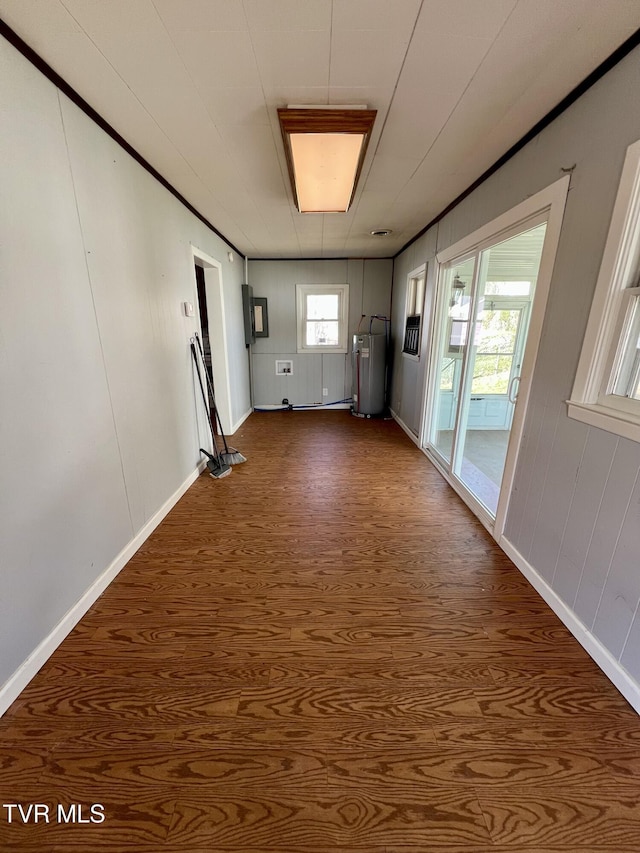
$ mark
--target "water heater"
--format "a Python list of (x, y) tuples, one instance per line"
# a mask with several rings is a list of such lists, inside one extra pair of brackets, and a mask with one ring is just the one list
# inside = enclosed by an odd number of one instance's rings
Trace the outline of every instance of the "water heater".
[(386, 334), (354, 334), (352, 345), (352, 380), (353, 414), (362, 417), (368, 417), (382, 415), (385, 409), (386, 347)]

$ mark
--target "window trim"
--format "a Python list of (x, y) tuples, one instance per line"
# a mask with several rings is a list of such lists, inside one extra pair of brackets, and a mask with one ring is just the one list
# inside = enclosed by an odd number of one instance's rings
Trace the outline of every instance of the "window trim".
[(624, 322), (629, 302), (629, 292), (634, 285), (639, 285), (633, 279), (640, 249), (640, 139), (627, 149), (581, 353), (571, 397), (567, 402), (569, 417), (635, 441), (640, 441), (640, 401), (611, 394), (613, 376), (619, 360)]
[[(296, 314), (297, 336), (297, 353), (348, 353), (349, 284), (324, 284), (320, 285), (302, 284), (296, 284)], [(311, 346), (306, 344), (306, 296), (315, 294), (324, 295), (338, 295), (339, 299), (338, 323), (339, 333), (339, 342), (338, 346), (324, 345)]]
[[(424, 263), (407, 274), (407, 284), (405, 296), (405, 304), (403, 324), (403, 328), (402, 357), (414, 361), (419, 362), (421, 353), (423, 333), (425, 320), (425, 312), (427, 289), (427, 264)], [(417, 349), (417, 353), (408, 352), (404, 350), (404, 341), (406, 337), (408, 319), (415, 316), (420, 316)], [(410, 314), (409, 312), (411, 303), (415, 303), (415, 298), (412, 294), (413, 282), (421, 278), (423, 282), (422, 287), (422, 300), (419, 313)]]

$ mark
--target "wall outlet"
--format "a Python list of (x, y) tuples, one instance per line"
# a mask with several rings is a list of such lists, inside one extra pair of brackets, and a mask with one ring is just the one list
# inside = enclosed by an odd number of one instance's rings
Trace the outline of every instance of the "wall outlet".
[(323, 388), (322, 391), (322, 395), (323, 397), (327, 397), (329, 392), (328, 393), (328, 388)]

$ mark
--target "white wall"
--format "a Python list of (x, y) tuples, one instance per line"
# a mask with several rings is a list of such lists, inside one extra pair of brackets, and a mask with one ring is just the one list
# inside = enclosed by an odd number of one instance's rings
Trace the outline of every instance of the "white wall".
[[(575, 165), (569, 191), (506, 526), (505, 546), (608, 672), (640, 708), (640, 445), (569, 419), (564, 402), (569, 399), (627, 145), (640, 138), (640, 50), (636, 49), (507, 163), (396, 260), (393, 301), (399, 311), (407, 272), (563, 175), (562, 169)], [(418, 419), (407, 401), (407, 386), (420, 395), (425, 374), (403, 363), (394, 374), (392, 400), (399, 402), (401, 416), (417, 428)]]
[(249, 385), (241, 306), (242, 261), (227, 263), (228, 246), (184, 207), (7, 43), (0, 41), (0, 92), (3, 129), (0, 168), (3, 201), (0, 211), (2, 262), (0, 285), (0, 543), (0, 712), (5, 708), (27, 659), (166, 503), (193, 476), (199, 460), (194, 391), (188, 341), (198, 322), (181, 315), (181, 301), (197, 302), (191, 243), (221, 262), (232, 391), (232, 417), (236, 423), (249, 411)]
[[(349, 347), (362, 315), (380, 314), (389, 317), (392, 274), (392, 261), (388, 259), (342, 259), (309, 261), (249, 261), (249, 281), (253, 288), (253, 297), (266, 297), (268, 302), (269, 338), (257, 338), (252, 350), (255, 406), (279, 405), (284, 397), (293, 405), (334, 402), (351, 396), (351, 354), (297, 354), (296, 284), (349, 284)], [(275, 362), (279, 358), (293, 361), (293, 374), (289, 376), (275, 376)], [(384, 323), (376, 320), (372, 331), (384, 332)], [(322, 388), (327, 388), (329, 395), (323, 399)], [(363, 331), (368, 330), (368, 319), (362, 326)]]

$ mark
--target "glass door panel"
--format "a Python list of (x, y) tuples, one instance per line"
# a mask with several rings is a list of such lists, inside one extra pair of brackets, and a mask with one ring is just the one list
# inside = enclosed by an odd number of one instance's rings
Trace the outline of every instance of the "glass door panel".
[(516, 360), (520, 335), (523, 331), (523, 315), (527, 313), (525, 306), (492, 309), (487, 299), (479, 302), (473, 346), (469, 355), (469, 368), (471, 384), (466, 420), (459, 436), (458, 468), (455, 472), (471, 492), (495, 515), (506, 456), (513, 406), (509, 399), (509, 391), (520, 365)]
[(478, 253), (479, 274), (474, 294), (472, 318), (472, 336), (465, 367), (466, 380), (461, 400), (452, 472), (494, 518), (498, 505), (517, 393), (517, 388), (528, 329), (531, 301), (533, 297), (547, 224), (542, 224)]
[(450, 264), (444, 275), (440, 314), (439, 375), (435, 390), (428, 443), (446, 469), (495, 518), (498, 505), (530, 316), (546, 228), (546, 222), (492, 246), (461, 262)]
[(440, 353), (438, 357), (439, 373), (439, 380), (435, 395), (431, 435), (431, 443), (436, 452), (449, 464), (452, 456), (454, 434), (462, 381), (464, 357), (468, 342), (471, 313), (471, 296), (476, 264), (475, 257), (458, 265), (447, 272), (444, 296), (442, 305)]

